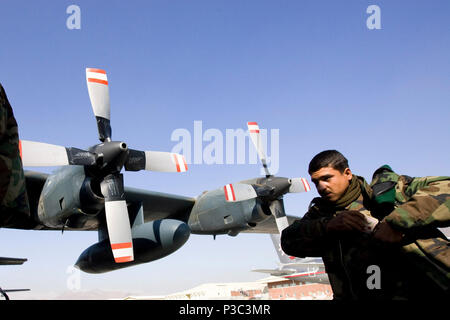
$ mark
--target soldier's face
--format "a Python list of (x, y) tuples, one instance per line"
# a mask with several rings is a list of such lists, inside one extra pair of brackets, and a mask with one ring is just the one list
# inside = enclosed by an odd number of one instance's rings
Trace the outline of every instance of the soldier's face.
[(315, 172), (311, 173), (311, 180), (315, 185), (320, 196), (326, 200), (333, 202), (337, 201), (345, 192), (348, 187), (350, 182), (352, 178), (352, 174), (350, 168), (346, 168), (343, 173), (331, 167), (324, 167)]

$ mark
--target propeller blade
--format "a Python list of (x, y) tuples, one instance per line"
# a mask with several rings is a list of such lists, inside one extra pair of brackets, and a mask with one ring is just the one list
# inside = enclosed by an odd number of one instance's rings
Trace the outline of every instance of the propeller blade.
[(51, 166), (76, 165), (95, 165), (98, 157), (93, 153), (76, 148), (68, 148), (61, 146), (38, 142), (24, 140), (20, 140), (19, 145), (20, 155), (22, 159), (23, 166), (42, 166), (40, 167)]
[(257, 197), (257, 193), (256, 192), (252, 186), (247, 184), (235, 183), (237, 184), (228, 184), (224, 186), (224, 188), (225, 198), (227, 202), (236, 202), (243, 201), (255, 198)]
[(311, 188), (305, 178), (291, 178), (293, 179), (289, 179), (289, 181), (291, 185), (289, 188), (289, 192), (292, 193), (296, 193), (307, 192), (311, 190)]
[(188, 170), (186, 161), (183, 155), (175, 153), (166, 152), (148, 151), (141, 151), (129, 149), (130, 153), (126, 163), (125, 164), (125, 169), (128, 171), (135, 171), (144, 170), (162, 172), (185, 172)]
[(132, 236), (130, 223), (127, 206), (124, 196), (123, 178), (123, 174), (112, 174), (105, 177), (103, 181), (100, 182), (101, 191), (105, 198), (105, 211), (108, 233), (113, 254), (116, 263), (121, 263), (133, 261), (134, 259)]
[(105, 201), (105, 210), (108, 232), (110, 239), (111, 246), (114, 258), (116, 263), (130, 262), (134, 260), (132, 238), (129, 218), (127, 208), (126, 201), (123, 200), (119, 201)]
[(289, 224), (284, 208), (283, 200), (273, 200), (269, 207), (271, 212), (275, 219), (279, 233), (281, 234), (284, 229), (289, 226)]
[(271, 176), (267, 166), (266, 157), (264, 149), (262, 144), (261, 141), (260, 131), (257, 122), (247, 122), (247, 126), (249, 131), (250, 138), (258, 153), (259, 158), (262, 163), (267, 176)]
[(106, 72), (107, 71), (99, 69), (93, 68), (86, 68), (86, 77), (89, 95), (91, 103), (97, 122), (98, 129), (99, 135), (99, 139), (103, 142), (111, 139), (110, 112), (110, 101), (108, 83)]

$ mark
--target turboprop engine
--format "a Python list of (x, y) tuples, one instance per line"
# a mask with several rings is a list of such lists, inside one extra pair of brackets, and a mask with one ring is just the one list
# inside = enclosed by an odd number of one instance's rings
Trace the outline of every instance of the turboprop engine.
[(257, 151), (266, 173), (266, 177), (255, 178), (232, 184), (227, 184), (223, 188), (203, 193), (197, 200), (192, 210), (188, 223), (193, 233), (204, 234), (226, 234), (234, 236), (243, 231), (248, 230), (263, 222), (273, 215), (279, 232), (289, 225), (284, 209), (283, 196), (287, 193), (296, 193), (307, 192), (311, 189), (305, 178), (294, 178), (276, 177), (270, 174), (267, 165), (265, 152), (262, 146), (259, 127), (256, 122), (248, 122), (249, 135)]
[(189, 226), (193, 234), (226, 234), (233, 236), (244, 230), (248, 229), (269, 218), (271, 213), (267, 206), (258, 199), (254, 198), (247, 201), (235, 202), (227, 202), (224, 196), (223, 188), (218, 189), (206, 192), (199, 196), (193, 208), (188, 221)]
[(97, 214), (103, 210), (105, 200), (99, 190), (100, 188), (99, 183), (86, 176), (83, 166), (67, 166), (61, 168), (53, 174), (48, 177), (43, 187), (39, 200), (37, 214), (41, 222), (45, 225), (52, 228), (72, 228), (95, 229), (98, 225), (98, 221)]

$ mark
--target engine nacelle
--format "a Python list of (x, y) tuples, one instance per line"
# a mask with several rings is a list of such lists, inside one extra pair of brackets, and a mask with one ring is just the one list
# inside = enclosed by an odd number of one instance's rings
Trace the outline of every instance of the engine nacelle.
[(92, 219), (104, 206), (104, 199), (99, 190), (88, 176), (86, 177), (83, 166), (67, 166), (61, 168), (47, 178), (41, 193), (38, 206), (38, 216), (41, 222), (47, 226), (55, 228), (59, 228), (63, 226), (77, 228), (86, 228), (88, 229), (97, 227), (97, 219)]
[(188, 223), (192, 233), (197, 234), (210, 234), (214, 235), (221, 234), (228, 234), (234, 236), (244, 230), (254, 227), (258, 223), (268, 219), (271, 214), (269, 208), (264, 205), (257, 199), (253, 199), (237, 202), (227, 202), (222, 188), (202, 193), (196, 201), (189, 218)]
[(119, 269), (152, 261), (162, 258), (174, 252), (184, 245), (190, 235), (190, 231), (188, 225), (182, 221), (170, 219), (162, 219), (141, 224), (137, 226), (133, 226), (132, 231), (134, 255), (134, 261), (123, 263), (116, 263), (114, 260), (109, 239), (105, 239), (93, 245), (85, 250), (78, 259), (75, 265), (81, 270), (88, 273), (102, 273)]

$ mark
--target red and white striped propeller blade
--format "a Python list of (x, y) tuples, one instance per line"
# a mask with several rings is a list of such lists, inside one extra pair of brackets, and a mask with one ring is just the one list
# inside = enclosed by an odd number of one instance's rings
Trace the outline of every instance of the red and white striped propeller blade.
[(262, 163), (267, 176), (271, 175), (270, 174), (269, 170), (268, 170), (265, 151), (262, 144), (261, 139), (260, 130), (258, 125), (257, 122), (247, 122), (247, 126), (249, 131), (249, 133), (251, 140), (257, 151), (261, 162)]
[(289, 181), (291, 185), (289, 188), (289, 192), (292, 193), (296, 193), (307, 192), (311, 190), (311, 188), (309, 185), (308, 181), (304, 178), (290, 178)]
[(188, 169), (186, 161), (183, 155), (175, 153), (166, 152), (150, 151), (145, 151), (145, 170), (161, 172), (186, 172)]
[(101, 191), (105, 199), (105, 212), (107, 228), (114, 259), (116, 263), (120, 263), (129, 262), (134, 260), (132, 237), (131, 229), (127, 206), (124, 195), (123, 174), (112, 174), (105, 177), (100, 183)]
[(94, 68), (86, 68), (86, 77), (89, 95), (91, 103), (97, 123), (100, 141), (104, 142), (105, 141), (111, 140), (112, 132), (110, 122), (110, 100), (107, 75), (105, 70)]
[(224, 190), (225, 198), (227, 202), (236, 202), (243, 201), (256, 198), (257, 196), (256, 192), (252, 186), (247, 184), (237, 183), (235, 184), (228, 184), (224, 186)]
[(115, 262), (120, 263), (129, 262), (134, 260), (131, 230), (126, 201), (122, 200), (116, 201), (105, 201), (105, 212), (108, 232), (111, 246)]
[(91, 103), (95, 116), (110, 120), (110, 101), (107, 76), (105, 70), (94, 68), (86, 68), (86, 77), (89, 95)]

